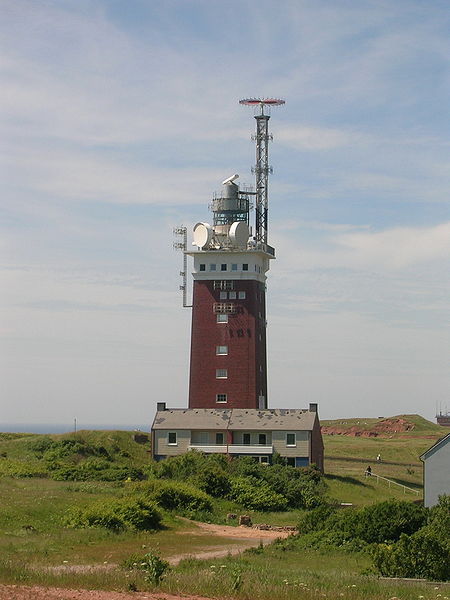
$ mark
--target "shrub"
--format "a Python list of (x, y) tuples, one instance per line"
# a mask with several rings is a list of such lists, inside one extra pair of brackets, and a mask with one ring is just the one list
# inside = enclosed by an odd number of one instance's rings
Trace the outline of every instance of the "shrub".
[(308, 533), (324, 529), (326, 523), (329, 517), (333, 514), (335, 510), (332, 506), (322, 505), (307, 512), (302, 515), (297, 527), (300, 533)]
[(158, 553), (151, 552), (144, 555), (132, 555), (121, 564), (122, 568), (130, 570), (140, 570), (145, 572), (145, 580), (150, 583), (159, 584), (163, 577), (170, 568), (169, 563), (161, 558)]
[(229, 476), (221, 469), (213, 465), (209, 465), (197, 475), (194, 481), (201, 490), (214, 497), (226, 497), (230, 490), (231, 486)]
[(251, 510), (262, 511), (281, 511), (287, 509), (287, 501), (284, 496), (273, 491), (267, 482), (253, 477), (238, 477), (231, 481), (231, 489), (229, 495), (230, 499), (234, 500), (246, 508)]
[(203, 511), (212, 511), (212, 502), (210, 497), (204, 492), (189, 484), (174, 481), (174, 482), (154, 480), (143, 484), (141, 488), (146, 496), (154, 500), (162, 507), (168, 510), (176, 510), (182, 509), (188, 512)]
[(152, 502), (142, 497), (126, 497), (126, 498), (115, 500), (104, 500), (96, 503), (86, 508), (82, 508), (76, 507), (69, 509), (65, 519), (65, 526), (72, 528), (80, 528), (103, 527), (113, 531), (117, 531), (125, 529), (150, 530), (159, 529), (161, 522), (161, 514), (156, 505)]
[(374, 565), (381, 575), (389, 577), (401, 577), (424, 578), (434, 580), (450, 580), (450, 553), (449, 548), (443, 545), (439, 540), (423, 531), (419, 531), (410, 536), (402, 534), (398, 542), (392, 545), (380, 544), (375, 547), (372, 554)]

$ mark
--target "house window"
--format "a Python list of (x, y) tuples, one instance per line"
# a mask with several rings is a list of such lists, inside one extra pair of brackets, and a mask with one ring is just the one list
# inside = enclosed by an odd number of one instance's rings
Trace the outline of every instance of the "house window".
[(221, 271), (227, 271), (227, 264), (221, 264)]
[(220, 313), (216, 315), (216, 319), (217, 323), (228, 323), (228, 314), (226, 314)]
[(288, 466), (290, 466), (295, 467), (296, 465), (295, 457), (287, 457), (286, 460)]
[(227, 369), (216, 369), (216, 378), (219, 379), (226, 379), (227, 377)]
[(228, 355), (228, 346), (216, 346), (216, 355)]
[(216, 271), (216, 264), (210, 264), (209, 266), (209, 270), (212, 271)]
[(200, 264), (199, 267), (199, 271), (205, 271), (206, 269), (206, 265), (204, 264)]
[(261, 456), (260, 459), (260, 463), (263, 464), (269, 464), (269, 457), (267, 456)]
[(215, 436), (216, 441), (216, 445), (223, 445), (224, 443), (224, 434), (221, 432), (217, 432)]
[(238, 298), (241, 299), (245, 299), (246, 297), (246, 292), (244, 291), (239, 291), (238, 294)]
[(251, 437), (250, 438), (250, 433), (243, 433), (243, 444), (246, 445), (250, 445)]
[(259, 441), (259, 445), (266, 445), (266, 434), (264, 433), (260, 433), (258, 437)]
[(248, 271), (248, 264), (243, 264), (242, 266), (242, 270), (244, 271)]
[(296, 447), (296, 434), (294, 433), (287, 433), (286, 436), (286, 446)]
[(227, 298), (227, 292), (225, 291), (221, 291), (220, 294), (220, 300), (226, 300)]
[(230, 293), (229, 291), (229, 298), (230, 300), (235, 299), (236, 299), (237, 295), (236, 297), (236, 293), (235, 291), (231, 291)]
[(227, 401), (227, 394), (216, 394), (216, 402), (219, 403), (226, 403)]
[(168, 445), (177, 445), (177, 433), (175, 432), (168, 432)]
[(236, 264), (232, 264), (231, 266), (231, 270), (233, 271), (237, 271), (237, 269), (238, 265)]

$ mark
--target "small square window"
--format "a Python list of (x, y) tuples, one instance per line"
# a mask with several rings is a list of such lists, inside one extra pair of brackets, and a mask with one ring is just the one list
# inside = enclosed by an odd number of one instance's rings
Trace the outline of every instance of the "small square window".
[(204, 264), (200, 264), (199, 267), (199, 271), (205, 271), (206, 269), (206, 265)]
[(237, 271), (238, 265), (236, 264), (232, 264), (231, 266), (231, 270), (233, 271)]
[(243, 433), (243, 444), (246, 445), (250, 445), (251, 440), (250, 433)]
[(227, 264), (221, 264), (221, 271), (227, 271)]
[(239, 291), (238, 294), (238, 298), (241, 299), (245, 299), (246, 297), (246, 292), (244, 291)]
[(219, 403), (226, 403), (227, 401), (227, 394), (216, 394), (216, 402)]
[(175, 432), (168, 432), (168, 445), (177, 445), (177, 433)]
[(294, 433), (287, 433), (286, 436), (286, 446), (291, 446), (295, 447), (296, 445), (296, 434)]
[(228, 323), (228, 314), (224, 314), (220, 313), (216, 315), (217, 324), (218, 323)]
[(229, 298), (230, 300), (235, 299), (236, 299), (237, 296), (235, 291), (230, 291), (229, 294)]
[(216, 445), (223, 445), (224, 443), (224, 434), (221, 432), (217, 432), (215, 436), (216, 441)]
[(227, 369), (216, 369), (216, 378), (219, 379), (226, 379), (227, 377)]
[(227, 292), (225, 291), (221, 291), (220, 294), (220, 300), (226, 300), (227, 298)]
[(248, 271), (248, 264), (243, 264), (242, 266), (242, 270), (244, 271)]
[(228, 353), (228, 346), (216, 346), (216, 354), (219, 355), (227, 355)]
[(212, 271), (216, 271), (216, 264), (210, 264), (209, 266), (209, 270)]

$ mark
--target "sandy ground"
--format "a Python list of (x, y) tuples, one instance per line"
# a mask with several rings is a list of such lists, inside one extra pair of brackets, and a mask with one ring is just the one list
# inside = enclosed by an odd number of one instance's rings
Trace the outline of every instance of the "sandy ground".
[[(223, 526), (196, 522), (195, 525), (208, 537), (207, 550), (194, 553), (166, 557), (169, 562), (174, 565), (184, 558), (191, 557), (206, 559), (220, 557), (230, 554), (236, 554), (247, 548), (257, 546), (261, 543), (266, 544), (280, 537), (287, 537), (289, 533), (260, 530), (244, 527)], [(137, 592), (127, 593), (107, 591), (85, 590), (73, 590), (58, 588), (49, 588), (34, 586), (0, 585), (0, 600), (149, 600), (209, 600), (198, 596), (175, 596), (162, 593)], [(72, 565), (67, 569), (86, 570), (100, 568), (113, 568), (115, 565)], [(224, 537), (232, 539), (235, 543), (214, 547), (214, 536)], [(191, 531), (183, 531), (179, 535), (189, 535)]]

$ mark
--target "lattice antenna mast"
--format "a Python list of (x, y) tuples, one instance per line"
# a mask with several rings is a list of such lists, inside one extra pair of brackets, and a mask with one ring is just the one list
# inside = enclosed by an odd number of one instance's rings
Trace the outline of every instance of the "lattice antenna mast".
[(173, 233), (179, 241), (174, 241), (173, 246), (174, 250), (182, 250), (183, 254), (183, 271), (180, 271), (180, 275), (182, 278), (182, 283), (179, 287), (180, 291), (182, 291), (183, 307), (192, 307), (192, 304), (187, 303), (187, 236), (187, 228), (183, 226), (173, 228)]
[(252, 170), (255, 175), (256, 183), (256, 199), (255, 210), (256, 216), (255, 231), (256, 242), (267, 245), (268, 241), (268, 175), (274, 171), (269, 164), (269, 154), (268, 149), (269, 143), (273, 138), (268, 129), (268, 122), (270, 118), (269, 112), (271, 106), (277, 106), (285, 104), (284, 100), (270, 98), (262, 99), (251, 98), (240, 100), (240, 104), (255, 107), (258, 112), (255, 116), (256, 122), (256, 134), (252, 136), (252, 140), (256, 142), (256, 163)]

